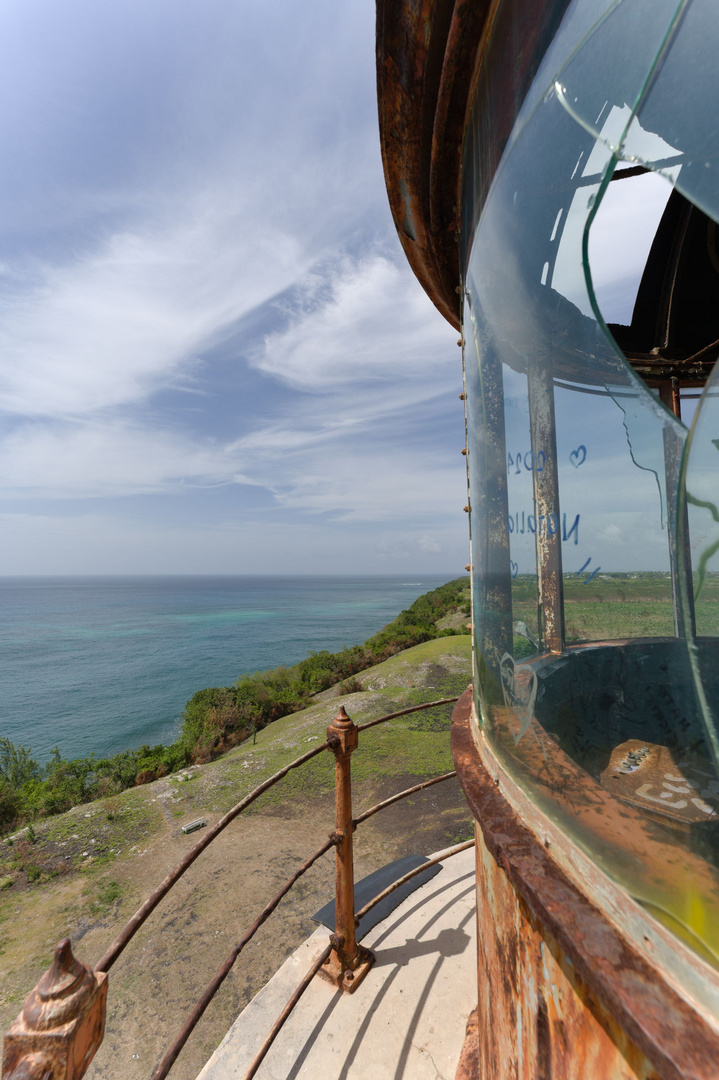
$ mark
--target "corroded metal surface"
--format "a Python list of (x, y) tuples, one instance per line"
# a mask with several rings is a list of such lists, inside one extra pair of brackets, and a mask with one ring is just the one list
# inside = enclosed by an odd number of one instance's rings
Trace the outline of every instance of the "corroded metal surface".
[[(528, 367), (528, 386), (531, 446), (535, 461), (544, 460), (544, 468), (532, 471), (534, 512), (540, 525), (535, 534), (538, 587), (538, 607), (540, 636), (543, 648), (556, 653), (563, 652), (565, 639), (563, 582), (561, 538), (558, 524), (561, 520), (552, 359), (537, 353)], [(558, 527), (552, 532), (551, 523), (553, 519)], [(546, 529), (541, 529), (542, 519), (546, 522)]]
[(377, 0), (377, 74), (380, 138), (386, 185), (396, 229), (411, 267), (435, 305), (454, 327), (460, 328), (460, 307), (456, 290), (460, 281), (460, 181), (461, 157), (469, 104), (485, 55), (491, 59), (483, 90), (495, 114), (483, 153), (491, 159), (490, 174), (496, 168), (519, 108), (567, 0), (510, 0)]
[(687, 753), (677, 754), (665, 746), (648, 743), (638, 739), (630, 739), (613, 749), (607, 768), (600, 775), (601, 782), (611, 793), (647, 812), (660, 813), (662, 822), (669, 818), (681, 824), (716, 822), (719, 811), (719, 782), (711, 762), (695, 754)]
[(357, 922), (354, 905), (353, 836), (355, 826), (352, 815), (350, 754), (358, 747), (358, 729), (341, 705), (337, 714), (327, 730), (327, 743), (335, 758), (335, 932), (331, 938), (333, 949), (321, 969), (322, 976), (350, 994), (357, 988), (374, 961), (374, 955), (356, 941)]
[(478, 1007), (471, 1012), (467, 1022), (465, 1040), (454, 1080), (480, 1080), (479, 1065), (479, 1040), (478, 1017)]
[(73, 956), (69, 939), (64, 939), (56, 946), (53, 963), (26, 1000), (22, 1011), (5, 1036), (2, 1069), (3, 1080), (81, 1080), (102, 1041), (104, 1031), (107, 993), (107, 974), (91, 971)]
[(411, 266), (423, 287), (440, 311), (455, 327), (459, 328), (459, 306), (455, 288), (458, 278), (459, 258), (456, 246), (451, 268), (443, 267), (442, 242), (431, 234), (428, 204), (428, 189), (434, 114), (454, 0), (423, 0), (402, 4), (386, 0), (377, 0), (377, 69), (380, 139), (388, 195), (399, 237)]
[(479, 836), (477, 856), (477, 901), (479, 926), (478, 979), (479, 1075), (485, 1080), (531, 1077), (550, 1077), (554, 1080), (655, 1080), (657, 1073), (599, 1000), (594, 997), (543, 926), (536, 921), (519, 898), (506, 873), (499, 867)]
[(514, 810), (483, 765), (470, 729), (471, 693), (465, 693), (455, 709), (452, 734), (453, 751), (459, 777), (478, 826), (478, 907), (479, 1047), (481, 1080), (550, 1076), (559, 1080), (604, 1080), (609, 1077), (674, 1080), (712, 1080), (717, 1076), (719, 1038), (697, 1011), (675, 991), (661, 968), (653, 966), (596, 906), (593, 883), (580, 892)]

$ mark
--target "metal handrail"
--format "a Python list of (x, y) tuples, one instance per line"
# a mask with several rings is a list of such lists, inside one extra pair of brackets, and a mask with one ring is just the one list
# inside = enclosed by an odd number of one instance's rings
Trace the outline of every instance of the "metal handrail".
[(184, 857), (131, 918), (94, 968), (95, 972), (108, 972), (112, 966), (134, 935), (154, 909), (189, 867), (209, 845), (236, 817), (259, 797), (292, 770), (304, 764), (328, 748), (326, 741), (278, 771), (257, 787), (226, 813)]
[[(159, 903), (196, 859), (232, 821), (261, 795), (272, 787), (292, 770), (299, 767), (330, 747), (326, 741), (299, 757), (268, 778), (228, 811), (202, 838), (160, 884), (125, 925), (119, 935), (94, 967), (95, 972), (108, 972), (134, 935)], [(457, 702), (458, 697), (451, 697), (402, 709), (357, 726), (357, 730), (361, 731), (396, 718), (429, 708)]]
[[(244, 1076), (243, 1080), (252, 1080), (261, 1064), (291, 1012), (315, 976), (327, 962), (333, 947), (331, 942), (312, 965), (280, 1014)], [(397, 880), (378, 894), (356, 913), (355, 917), (358, 922), (377, 905), (394, 891), (431, 867), (473, 846), (476, 841), (472, 839), (447, 850), (435, 858), (423, 863)], [(441, 779), (446, 779), (455, 774), (448, 774)], [(409, 794), (411, 790), (402, 794)]]
[(292, 1011), (314, 978), (326, 963), (334, 947), (331, 942), (313, 963), (286, 1004), (263, 1043), (260, 1049), (253, 1060), (243, 1080), (252, 1080), (265, 1057)]
[[(243, 948), (296, 882), (318, 859), (337, 843), (337, 834), (332, 834), (328, 839), (286, 883), (264, 910), (231, 953), (221, 969), (209, 985), (170, 1048), (153, 1074), (151, 1080), (164, 1080), (192, 1031), (212, 1000)], [(404, 790), (371, 808), (352, 821), (355, 826), (386, 807), (414, 793), (456, 776), (456, 772), (451, 772)], [(435, 865), (435, 860), (423, 864), (416, 872), (421, 874), (428, 866)], [(415, 876), (414, 871), (398, 881), (396, 887)], [(331, 942), (327, 952), (328, 957), (332, 947)], [(358, 921), (361, 917), (359, 912), (355, 917)], [(446, 857), (455, 852), (448, 852)]]
[[(432, 860), (395, 882), (354, 916), (354, 877), (352, 867), (352, 835), (357, 825), (399, 800), (457, 775), (453, 771), (420, 783), (379, 803), (354, 819), (351, 812), (349, 759), (357, 744), (357, 732), (414, 712), (456, 702), (457, 696), (420, 704), (390, 713), (359, 726), (354, 724), (341, 707), (328, 731), (327, 740), (288, 764), (255, 788), (222, 817), (184, 857), (128, 921), (92, 972), (73, 957), (69, 941), (63, 940), (56, 949), (54, 964), (42, 978), (43, 1012), (39, 1027), (30, 1022), (27, 1007), (37, 995), (37, 988), (27, 1000), (25, 1009), (6, 1036), (2, 1075), (9, 1080), (21, 1074), (25, 1080), (38, 1080), (47, 1073), (48, 1062), (71, 1057), (77, 1062), (76, 1040), (82, 1043), (84, 1068), (74, 1076), (80, 1080), (102, 1041), (107, 990), (107, 972), (155, 908), (197, 858), (230, 822), (287, 774), (330, 748), (336, 759), (336, 828), (325, 843), (291, 876), (242, 937), (194, 1007), (178, 1035), (153, 1074), (152, 1080), (163, 1080), (245, 946), (303, 874), (334, 846), (336, 850), (336, 930), (321, 957), (315, 962), (284, 1009), (251, 1066), (246, 1080), (252, 1077), (295, 1004), (318, 971), (349, 992), (357, 986), (375, 958), (355, 941), (355, 930), (360, 918), (386, 895), (443, 858)], [(64, 995), (69, 978), (79, 979), (82, 972), (83, 995), (78, 995), (72, 1034), (61, 1042), (53, 1038), (53, 1009), (67, 1026), (67, 1009), (54, 1003)], [(37, 1051), (38, 1039), (47, 1036), (47, 1050)], [(471, 845), (471, 841), (445, 853), (445, 858)], [(95, 1013), (95, 1022), (89, 1029), (85, 1019), (89, 1011)]]
[(456, 776), (456, 771), (451, 771), (414, 786), (399, 793), (379, 803), (365, 811), (352, 821), (355, 827), (375, 814), (396, 802), (410, 795), (418, 792)]
[(267, 905), (233, 950), (196, 1005), (182, 1029), (156, 1069), (151, 1080), (163, 1080), (174, 1063), (194, 1028), (199, 1021), (245, 946), (278, 905), (280, 901), (291, 889), (300, 877), (321, 857), (335, 845), (336, 839), (331, 836), (291, 877)]

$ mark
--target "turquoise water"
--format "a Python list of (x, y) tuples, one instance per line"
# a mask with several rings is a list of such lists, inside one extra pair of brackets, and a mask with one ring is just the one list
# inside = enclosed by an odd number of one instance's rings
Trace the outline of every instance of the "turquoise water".
[(185, 701), (196, 691), (207, 686), (232, 684), (242, 673), (299, 661), (312, 651), (360, 643), (389, 622), (420, 595), (450, 579), (446, 577), (222, 577), (0, 578), (0, 734), (31, 748), (36, 759), (45, 761), (56, 744), (65, 758), (95, 753), (102, 755), (147, 743), (171, 742), (176, 736)]

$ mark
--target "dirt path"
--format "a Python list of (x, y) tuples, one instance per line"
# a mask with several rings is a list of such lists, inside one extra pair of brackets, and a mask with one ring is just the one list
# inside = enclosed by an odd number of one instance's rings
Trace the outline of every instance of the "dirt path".
[[(95, 963), (135, 909), (197, 840), (198, 833), (184, 836), (179, 825), (201, 815), (210, 826), (243, 791), (237, 787), (237, 776), (252, 784), (260, 758), (267, 764), (271, 737), (286, 753), (290, 738), (307, 742), (320, 732), (336, 702), (280, 727), (262, 744), (232, 753), (226, 760), (125, 793), (115, 803), (82, 807), (53, 824), (44, 841), (44, 854), (55, 866), (76, 868), (38, 885), (28, 884), (22, 876), (0, 895), (0, 947), (3, 996), (0, 1002), (0, 1023), (5, 1029), (17, 1013), (25, 996), (49, 964), (56, 940), (69, 935), (78, 956), (88, 964)], [(313, 774), (288, 788), (287, 795), (237, 819), (202, 855), (150, 918), (112, 970), (105, 1041), (87, 1075), (92, 1080), (139, 1080), (148, 1078), (194, 1003), (248, 925), (301, 862), (322, 843), (334, 826), (334, 805), (328, 782), (331, 772), (324, 778)], [(173, 1080), (193, 1080), (241, 1009), (297, 945), (316, 928), (310, 916), (332, 897), (334, 865), (330, 852), (306, 875), (243, 953), (170, 1074)], [(469, 836), (471, 818), (455, 779), (402, 802), (363, 824), (355, 835), (356, 879), (407, 853), (426, 854)], [(398, 728), (375, 736), (372, 744), (379, 748), (372, 770), (357, 768), (353, 786), (356, 812), (451, 765), (446, 763), (446, 732), (405, 730)], [(422, 668), (435, 683), (443, 670), (434, 657)], [(421, 769), (402, 771), (402, 762), (421, 761)], [(441, 744), (444, 758), (437, 758), (436, 746)], [(429, 683), (428, 696), (440, 696)]]

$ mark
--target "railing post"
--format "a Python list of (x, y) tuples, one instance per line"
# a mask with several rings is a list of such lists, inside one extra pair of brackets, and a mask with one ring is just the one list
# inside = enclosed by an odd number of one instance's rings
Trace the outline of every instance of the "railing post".
[(330, 956), (321, 970), (321, 974), (346, 992), (353, 992), (367, 973), (374, 960), (373, 953), (357, 944), (354, 897), (353, 846), (354, 823), (352, 813), (350, 756), (358, 745), (358, 729), (341, 705), (337, 714), (327, 731), (328, 746), (335, 756), (335, 833), (336, 837), (335, 896), (335, 931), (331, 939), (333, 947)]
[(56, 946), (53, 962), (26, 1000), (22, 1011), (7, 1032), (4, 1042), (2, 1069), (2, 1080), (81, 1080), (102, 1041), (104, 1032), (107, 990), (107, 975), (103, 972), (94, 972), (74, 958), (69, 939), (64, 939)]

